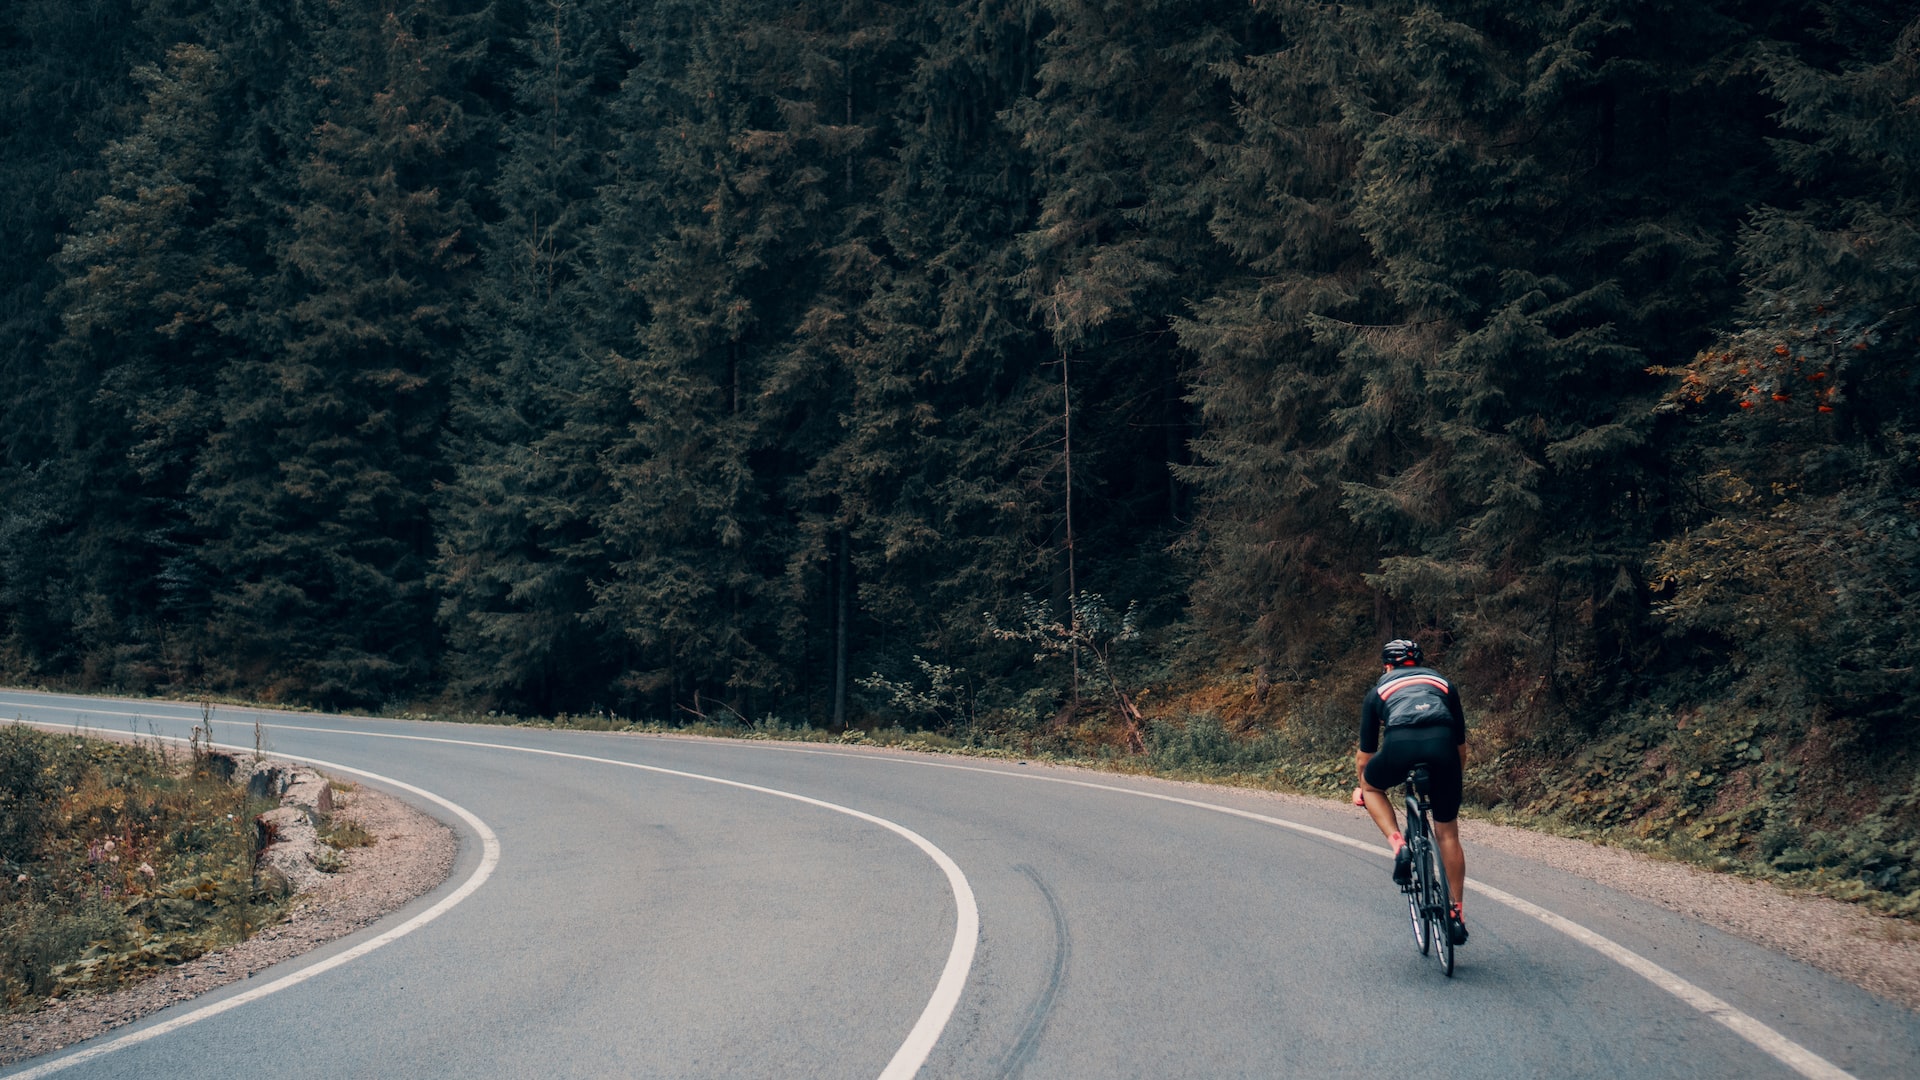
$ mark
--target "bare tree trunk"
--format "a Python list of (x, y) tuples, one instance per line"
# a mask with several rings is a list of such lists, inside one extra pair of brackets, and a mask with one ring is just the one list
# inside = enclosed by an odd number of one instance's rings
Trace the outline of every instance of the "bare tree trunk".
[[(1068, 353), (1063, 345), (1061, 352), (1063, 407), (1063, 461), (1065, 477), (1065, 546), (1068, 576), (1068, 607), (1069, 625), (1076, 634), (1079, 628), (1078, 598), (1072, 506), (1071, 406)], [(1077, 641), (1071, 650), (1072, 670), (1072, 708), (1077, 714), (1080, 704), (1080, 654)]]
[(849, 632), (850, 555), (848, 535), (843, 529), (839, 538), (838, 567), (836, 590), (836, 627), (833, 714), (832, 724), (836, 729), (846, 730), (846, 702)]

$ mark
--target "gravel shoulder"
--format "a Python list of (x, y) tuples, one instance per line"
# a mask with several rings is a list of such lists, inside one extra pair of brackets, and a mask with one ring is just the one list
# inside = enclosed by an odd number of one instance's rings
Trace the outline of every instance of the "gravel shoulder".
[(248, 978), (274, 964), (296, 957), (370, 924), (437, 886), (451, 873), (458, 843), (448, 827), (396, 798), (362, 786), (334, 796), (335, 816), (353, 819), (377, 839), (374, 844), (346, 851), (346, 869), (324, 876), (318, 885), (296, 897), (286, 919), (248, 940), (176, 966), (132, 986), (111, 992), (59, 1000), (30, 1013), (0, 1019), (0, 1066), (56, 1051), (229, 983)]
[(1914, 1011), (1920, 1012), (1920, 926), (1832, 899), (1789, 892), (1771, 884), (1716, 873), (1638, 853), (1501, 825), (1462, 819), (1461, 836), (1470, 853), (1474, 844), (1533, 860), (1626, 893), (1792, 957)]

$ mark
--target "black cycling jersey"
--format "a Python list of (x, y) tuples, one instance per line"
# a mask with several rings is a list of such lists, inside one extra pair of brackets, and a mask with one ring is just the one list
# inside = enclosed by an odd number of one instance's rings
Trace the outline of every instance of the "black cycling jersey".
[(1416, 765), (1427, 765), (1429, 777), (1429, 796), (1433, 820), (1440, 823), (1455, 821), (1462, 799), (1463, 779), (1459, 748), (1466, 740), (1464, 717), (1457, 690), (1440, 674), (1425, 667), (1399, 667), (1385, 673), (1367, 694), (1361, 710), (1360, 750), (1372, 756), (1362, 772), (1365, 781), (1382, 791), (1402, 783)]
[(1391, 701), (1406, 695), (1435, 694), (1444, 705), (1444, 717), (1438, 716), (1419, 722), (1416, 727), (1445, 725), (1451, 728), (1455, 746), (1465, 744), (1466, 738), (1464, 716), (1457, 691), (1449, 681), (1430, 668), (1420, 667), (1399, 667), (1385, 673), (1367, 694), (1361, 709), (1359, 743), (1362, 752), (1378, 753), (1382, 729), (1388, 726)]

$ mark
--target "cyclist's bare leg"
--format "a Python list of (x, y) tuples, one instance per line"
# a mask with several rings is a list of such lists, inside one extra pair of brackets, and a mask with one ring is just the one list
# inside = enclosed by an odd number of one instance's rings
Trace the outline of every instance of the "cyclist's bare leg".
[(1459, 839), (1458, 824), (1457, 820), (1445, 823), (1433, 822), (1433, 831), (1437, 847), (1447, 874), (1452, 904), (1462, 904), (1466, 877), (1464, 852)]
[(1395, 812), (1390, 795), (1386, 791), (1367, 785), (1362, 779), (1361, 786), (1367, 811), (1385, 838), (1391, 839), (1392, 835), (1399, 831)]

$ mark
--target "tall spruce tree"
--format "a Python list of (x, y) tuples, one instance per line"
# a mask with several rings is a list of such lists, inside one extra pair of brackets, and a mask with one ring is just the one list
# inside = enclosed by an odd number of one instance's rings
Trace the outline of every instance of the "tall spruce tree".
[(1364, 368), (1346, 361), (1339, 343), (1316, 331), (1324, 325), (1373, 327), (1373, 334), (1393, 333), (1391, 302), (1367, 272), (1372, 252), (1354, 221), (1356, 140), (1342, 127), (1343, 72), (1351, 72), (1359, 28), (1307, 5), (1261, 5), (1283, 37), (1274, 48), (1221, 65), (1236, 101), (1236, 129), (1201, 144), (1214, 166), (1199, 183), (1211, 209), (1207, 230), (1230, 255), (1235, 271), (1176, 324), (1181, 342), (1194, 358), (1188, 381), (1198, 420), (1193, 464), (1182, 471), (1200, 494), (1196, 525), (1186, 543), (1195, 559), (1192, 610), (1210, 648), (1255, 669), (1260, 679), (1305, 679), (1344, 648), (1355, 627), (1374, 622), (1374, 599), (1356, 585), (1377, 558), (1372, 537), (1354, 525), (1341, 507), (1341, 481), (1373, 472), (1335, 422), (1335, 410), (1355, 397)]
[(499, 216), (485, 227), (480, 245), (481, 273), (468, 311), (445, 451), (453, 474), (439, 498), (435, 517), (438, 554), (433, 582), (447, 641), (449, 690), (476, 704), (553, 713), (610, 704), (620, 649), (589, 616), (592, 584), (608, 577), (606, 555), (593, 519), (611, 496), (598, 456), (615, 439), (625, 408), (605, 360), (603, 292), (592, 279), (587, 249), (595, 226), (595, 189), (606, 180), (605, 161), (612, 137), (605, 109), (619, 75), (612, 28), (596, 5), (558, 0), (538, 7), (516, 42), (517, 66), (508, 80), (513, 96), (501, 130), (503, 154), (488, 195)]
[(628, 685), (653, 701), (702, 715), (746, 715), (788, 687), (792, 672), (779, 663), (786, 597), (775, 586), (788, 538), (769, 483), (784, 465), (760, 399), (768, 365), (811, 281), (807, 258), (827, 180), (789, 129), (778, 86), (797, 76), (791, 38), (775, 27), (776, 9), (746, 0), (700, 4), (654, 4), (628, 31), (637, 56), (622, 91), (623, 174), (603, 191), (609, 252), (631, 261), (608, 271), (632, 284), (646, 317), (616, 355), (635, 414), (626, 433), (604, 456), (616, 496), (597, 522), (612, 553), (611, 576), (598, 589), (594, 616), (634, 646)]
[(66, 332), (49, 353), (63, 419), (57, 434), (69, 532), (60, 552), (69, 570), (54, 580), (74, 591), (72, 638), (85, 652), (88, 678), (130, 688), (187, 678), (204, 599), (187, 569), (198, 541), (187, 492), (199, 451), (213, 426), (217, 374), (243, 347), (237, 334), (251, 281), (228, 221), (222, 149), (230, 130), (220, 108), (232, 85), (215, 52), (187, 43), (170, 49), (164, 67), (145, 67), (134, 73), (148, 93), (138, 130), (105, 150), (109, 189), (68, 238), (54, 261), (68, 276), (59, 290)]
[(202, 456), (196, 483), (198, 523), (210, 536), (203, 555), (215, 579), (211, 639), (228, 664), (226, 678), (268, 693), (334, 703), (376, 703), (422, 683), (433, 657), (433, 606), (424, 581), (432, 550), (427, 509), (457, 332), (455, 309), (465, 296), (471, 238), (462, 152), (471, 133), (462, 87), (473, 19), (420, 0), (373, 6), (308, 4), (302, 12), (308, 47), (293, 88), (310, 90), (287, 101), (285, 141), (293, 153), (285, 190), (291, 213), (271, 242), (277, 272), (263, 287), (254, 358), (229, 367), (221, 386), (221, 427)]
[(827, 88), (826, 102), (840, 96), (859, 137), (843, 151), (843, 175), (834, 196), (838, 230), (824, 254), (821, 282), (780, 370), (824, 372), (807, 437), (816, 448), (787, 496), (800, 517), (787, 578), (810, 624), (831, 632), (810, 634), (808, 659), (826, 674), (820, 712), (835, 725), (847, 722), (850, 679), (877, 669), (902, 679), (915, 675), (908, 658), (922, 654), (981, 669), (982, 607), (1043, 585), (1047, 559), (1030, 541), (1055, 515), (1021, 486), (1022, 448), (1046, 422), (1030, 359), (1033, 334), (1014, 289), (1018, 234), (1027, 213), (1026, 163), (1013, 135), (994, 118), (1028, 89), (1035, 62), (1032, 6), (1012, 3), (957, 10), (942, 6), (878, 10), (823, 53), (845, 57), (845, 74)]
[[(1038, 217), (1024, 239), (1022, 275), (1034, 314), (1050, 336), (1059, 394), (1058, 460), (1045, 465), (1061, 486), (1060, 547), (1067, 548), (1067, 451), (1071, 451), (1081, 558), (1107, 562), (1106, 579), (1130, 591), (1158, 592), (1169, 568), (1150, 557), (1184, 517), (1187, 499), (1170, 469), (1185, 457), (1190, 423), (1181, 380), (1182, 358), (1170, 327), (1227, 261), (1207, 231), (1199, 186), (1210, 165), (1200, 145), (1224, 137), (1232, 122), (1232, 103), (1217, 67), (1252, 48), (1257, 17), (1244, 3), (1140, 4), (1062, 0), (1042, 5), (1050, 19), (1034, 91), (1010, 117), (1036, 164)], [(1070, 409), (1078, 430), (1065, 423)]]
[(70, 667), (78, 659), (72, 627), (84, 609), (64, 551), (75, 527), (71, 502), (73, 470), (62, 461), (61, 430), (72, 414), (63, 397), (67, 381), (49, 367), (48, 348), (62, 333), (59, 304), (53, 295), (63, 276), (51, 261), (61, 241), (104, 190), (107, 170), (100, 151), (127, 132), (120, 110), (139, 101), (138, 91), (124, 76), (142, 60), (152, 58), (140, 36), (131, 0), (20, 0), (0, 6), (0, 103), (8, 117), (0, 132), (0, 244), (8, 255), (0, 264), (0, 666), (21, 673), (54, 672)]

